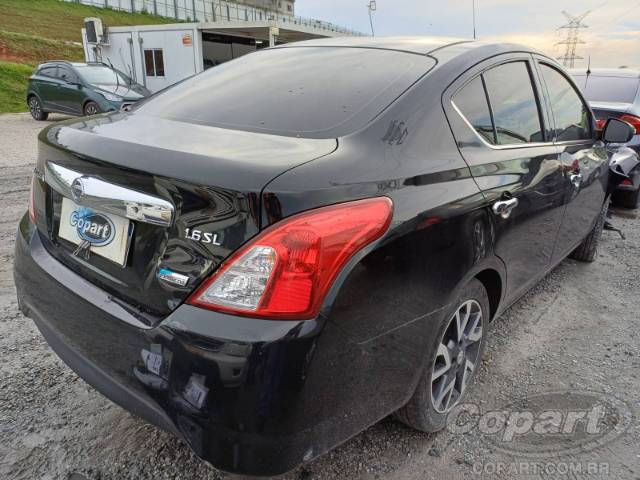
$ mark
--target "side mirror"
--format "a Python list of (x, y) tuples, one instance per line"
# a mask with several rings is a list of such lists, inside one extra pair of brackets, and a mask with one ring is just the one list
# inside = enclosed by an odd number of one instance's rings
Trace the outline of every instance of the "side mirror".
[(627, 122), (614, 118), (609, 118), (606, 122), (602, 134), (602, 138), (603, 142), (608, 143), (624, 144), (632, 140), (635, 134), (635, 128)]

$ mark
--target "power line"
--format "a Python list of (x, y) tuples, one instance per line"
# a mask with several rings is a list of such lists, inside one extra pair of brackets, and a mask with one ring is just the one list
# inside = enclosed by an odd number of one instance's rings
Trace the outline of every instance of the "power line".
[(586, 44), (579, 36), (580, 29), (589, 28), (581, 21), (591, 12), (590, 10), (580, 15), (576, 16), (572, 15), (565, 11), (561, 13), (567, 18), (568, 23), (558, 28), (561, 29), (566, 29), (567, 35), (565, 39), (557, 43), (556, 45), (565, 45), (565, 54), (557, 59), (562, 60), (564, 67), (574, 68), (575, 64), (575, 60), (579, 60), (584, 58), (576, 54), (577, 46), (579, 44)]

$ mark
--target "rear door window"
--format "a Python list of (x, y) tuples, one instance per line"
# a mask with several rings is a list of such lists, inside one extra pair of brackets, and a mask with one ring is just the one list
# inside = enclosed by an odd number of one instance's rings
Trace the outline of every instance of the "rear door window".
[(492, 112), (496, 131), (497, 144), (503, 145), (539, 142), (544, 141), (541, 125), (541, 118), (528, 64), (524, 61), (516, 61), (497, 66), (486, 71), (483, 75)]
[(547, 89), (555, 124), (554, 136), (557, 141), (569, 141), (590, 139), (591, 135), (589, 115), (589, 110), (575, 89), (564, 75), (554, 68), (545, 64), (540, 64), (541, 72)]
[(478, 76), (457, 92), (453, 98), (453, 102), (462, 115), (481, 137), (493, 145), (496, 141), (494, 134), (494, 129), (488, 102), (486, 96), (482, 77)]
[(56, 78), (57, 74), (57, 66), (55, 65), (48, 65), (40, 68), (38, 72), (38, 75), (52, 78)]

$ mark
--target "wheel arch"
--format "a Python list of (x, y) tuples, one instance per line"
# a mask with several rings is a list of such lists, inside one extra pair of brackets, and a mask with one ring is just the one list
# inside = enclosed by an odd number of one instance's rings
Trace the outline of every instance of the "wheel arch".
[(82, 111), (83, 115), (86, 107), (86, 106), (89, 102), (93, 102), (94, 103), (100, 107), (99, 103), (88, 95), (82, 103)]
[(478, 279), (483, 285), (488, 295), (490, 310), (490, 320), (494, 321), (502, 300), (504, 290), (504, 286), (502, 278), (499, 272), (496, 269), (488, 268), (476, 274), (474, 278)]
[(40, 102), (42, 106), (42, 100), (38, 94), (34, 91), (33, 90), (29, 90), (26, 94), (26, 100), (28, 105), (29, 100), (33, 97), (37, 98)]

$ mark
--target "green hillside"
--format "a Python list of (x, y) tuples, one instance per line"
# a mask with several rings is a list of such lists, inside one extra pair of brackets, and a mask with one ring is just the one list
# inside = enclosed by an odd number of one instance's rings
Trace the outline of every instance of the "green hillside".
[(55, 0), (0, 0), (0, 113), (4, 112), (27, 111), (24, 103), (25, 79), (30, 75), (34, 66), (43, 61), (54, 59), (82, 61), (84, 57), (81, 41), (80, 31), (85, 17), (100, 17), (107, 26), (172, 23), (176, 20), (140, 13), (134, 14)]
[(25, 111), (27, 107), (24, 99), (25, 87), (28, 77), (31, 75), (33, 68), (28, 65), (6, 62), (0, 62), (0, 113), (15, 112)]

